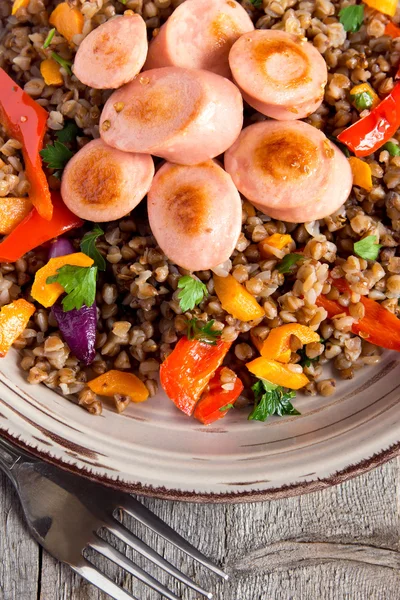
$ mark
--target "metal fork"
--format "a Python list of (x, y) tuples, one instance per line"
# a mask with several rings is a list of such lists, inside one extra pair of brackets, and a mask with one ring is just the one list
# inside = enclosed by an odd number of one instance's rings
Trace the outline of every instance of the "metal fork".
[(33, 457), (18, 449), (0, 437), (0, 468), (10, 477), (18, 493), (29, 528), (36, 541), (58, 560), (67, 564), (80, 575), (116, 600), (132, 600), (133, 596), (118, 586), (83, 556), (84, 550), (90, 548), (115, 563), (159, 593), (170, 600), (180, 600), (176, 595), (99, 536), (99, 530), (105, 528), (144, 557), (200, 594), (211, 599), (212, 595), (190, 579), (132, 533), (115, 517), (121, 509), (222, 578), (227, 579), (227, 575), (160, 519), (134, 498), (66, 472)]

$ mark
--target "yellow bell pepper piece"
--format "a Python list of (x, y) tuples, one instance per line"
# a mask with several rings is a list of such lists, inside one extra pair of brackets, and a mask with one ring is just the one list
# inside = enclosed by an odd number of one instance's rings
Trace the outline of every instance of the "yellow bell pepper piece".
[(30, 1), (31, 0), (14, 0), (12, 8), (12, 15), (15, 15), (20, 8), (24, 7), (24, 8), (28, 6)]
[(104, 396), (108, 396), (112, 397), (116, 394), (130, 397), (132, 401), (138, 403), (147, 400), (149, 393), (144, 383), (132, 373), (115, 370), (111, 370), (88, 382), (89, 388), (95, 393)]
[(63, 36), (70, 42), (76, 34), (81, 34), (83, 30), (84, 18), (81, 12), (78, 8), (71, 6), (66, 2), (58, 4), (51, 14), (48, 22), (55, 27), (59, 33)]
[(397, 4), (397, 0), (363, 0), (366, 5), (377, 10), (382, 13), (390, 16), (394, 16), (396, 12)]
[(51, 58), (49, 58), (42, 61), (40, 67), (40, 71), (43, 78), (46, 84), (50, 86), (59, 86), (63, 85), (63, 78), (60, 71), (60, 65), (56, 61)]
[(352, 101), (352, 105), (359, 110), (360, 110), (357, 105), (354, 98), (358, 95), (365, 93), (369, 95), (372, 101), (372, 105), (369, 110), (371, 110), (377, 106), (381, 101), (379, 97), (373, 88), (367, 83), (363, 83), (355, 86), (350, 90), (350, 96)]
[(4, 357), (7, 353), (11, 346), (18, 338), (22, 334), (26, 327), (30, 318), (36, 310), (34, 305), (23, 299), (18, 299), (11, 303), (2, 307), (0, 313), (0, 357)]
[(372, 173), (369, 164), (359, 158), (355, 157), (349, 157), (348, 160), (350, 164), (353, 176), (353, 184), (362, 188), (368, 191), (371, 191), (373, 187), (372, 177)]
[(309, 381), (304, 373), (296, 373), (291, 371), (288, 366), (274, 360), (268, 360), (262, 357), (258, 357), (246, 365), (250, 372), (259, 378), (265, 379), (274, 384), (296, 390), (305, 386)]
[(56, 274), (57, 270), (66, 265), (71, 265), (75, 266), (88, 267), (92, 266), (94, 261), (84, 253), (80, 252), (50, 259), (46, 265), (37, 271), (31, 292), (33, 298), (45, 307), (49, 307), (53, 305), (64, 291), (63, 287), (58, 283), (46, 284), (47, 278)]
[(290, 345), (290, 339), (293, 334), (299, 339), (302, 344), (306, 344), (320, 341), (320, 335), (307, 326), (296, 323), (290, 323), (278, 327), (271, 330), (268, 336), (261, 345), (260, 352), (261, 356), (267, 359), (276, 360), (285, 363), (289, 362), (291, 354)]
[(32, 209), (32, 203), (28, 197), (5, 197), (0, 199), (0, 234), (6, 235), (10, 233), (28, 214)]
[(270, 252), (269, 247), (272, 247), (281, 250), (291, 242), (293, 241), (292, 237), (288, 234), (281, 234), (275, 233), (270, 236), (259, 242), (258, 246), (260, 253), (263, 258), (267, 258), (271, 256), (272, 253)]
[(252, 295), (231, 275), (224, 277), (214, 275), (214, 285), (216, 294), (220, 301), (223, 309), (237, 319), (245, 322), (261, 318), (265, 316), (265, 312)]

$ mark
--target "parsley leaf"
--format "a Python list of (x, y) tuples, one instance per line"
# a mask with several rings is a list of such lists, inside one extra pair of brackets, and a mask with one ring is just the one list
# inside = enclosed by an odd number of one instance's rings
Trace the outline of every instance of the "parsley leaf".
[(396, 144), (393, 142), (390, 141), (388, 142), (382, 146), (381, 150), (387, 150), (391, 156), (399, 156), (400, 154), (400, 147)]
[(84, 304), (88, 307), (92, 306), (95, 300), (96, 288), (97, 267), (84, 267), (69, 265), (67, 264), (58, 269), (56, 274), (47, 278), (46, 283), (59, 283), (64, 289), (67, 294), (62, 300), (62, 304), (65, 312), (75, 309), (80, 309)]
[(359, 241), (354, 244), (354, 251), (358, 256), (367, 260), (376, 260), (379, 254), (380, 248), (383, 246), (377, 243), (377, 237), (374, 235), (370, 235)]
[(354, 103), (357, 109), (357, 110), (362, 111), (366, 109), (370, 109), (373, 105), (374, 100), (369, 92), (365, 91), (363, 91), (363, 92), (349, 96)]
[(247, 418), (251, 420), (265, 421), (270, 416), (275, 414), (279, 416), (288, 415), (298, 415), (300, 414), (293, 406), (290, 400), (296, 396), (295, 391), (286, 391), (283, 387), (273, 384), (266, 380), (261, 379), (252, 386), (255, 402), (254, 408)]
[(54, 28), (50, 30), (46, 38), (42, 47), (44, 49), (48, 48), (50, 45), (52, 41), (55, 34), (56, 29)]
[(210, 345), (216, 345), (217, 341), (221, 337), (221, 332), (218, 330), (213, 330), (212, 328), (215, 321), (211, 320), (202, 327), (199, 327), (197, 323), (199, 321), (195, 318), (191, 318), (193, 319), (188, 320), (187, 325), (188, 329), (187, 334), (188, 339), (191, 340), (195, 339)]
[(187, 275), (180, 278), (178, 282), (178, 288), (182, 290), (177, 294), (180, 301), (180, 309), (184, 312), (191, 310), (203, 300), (204, 296), (208, 294), (206, 285), (197, 279)]
[(68, 161), (72, 158), (73, 154), (64, 144), (59, 141), (55, 141), (54, 145), (48, 144), (44, 149), (40, 151), (40, 154), (43, 159), (43, 161), (47, 163), (48, 167), (52, 169), (63, 169)]
[(224, 406), (220, 408), (219, 407), (219, 411), (223, 412), (233, 408), (235, 406), (231, 403), (229, 403)]
[(62, 130), (54, 132), (58, 140), (63, 143), (71, 143), (75, 141), (79, 131), (79, 128), (74, 121), (70, 121)]
[(262, 8), (263, 4), (263, 0), (249, 0), (250, 3), (256, 8)]
[(304, 260), (305, 257), (301, 254), (295, 253), (290, 253), (285, 256), (279, 264), (278, 267), (278, 271), (283, 274), (288, 273), (291, 271), (291, 267), (301, 260)]
[(364, 5), (352, 5), (344, 8), (339, 12), (339, 16), (340, 22), (343, 26), (346, 32), (357, 32), (360, 28), (363, 22), (364, 16)]
[(51, 56), (60, 66), (64, 68), (69, 75), (72, 75), (71, 67), (73, 63), (63, 58), (55, 52), (51, 52)]
[[(307, 348), (303, 347), (295, 352), (299, 355), (301, 359), (298, 363), (303, 367), (310, 367), (312, 363), (317, 362), (319, 362), (319, 356), (312, 358), (308, 357), (306, 353), (306, 349)], [(320, 343), (324, 344), (324, 347), (327, 341), (321, 337), (320, 339)]]
[(96, 246), (96, 242), (99, 237), (104, 234), (104, 232), (97, 223), (91, 232), (86, 233), (81, 240), (80, 247), (83, 253), (92, 258), (95, 264), (101, 272), (106, 270), (106, 262), (104, 258), (99, 251)]

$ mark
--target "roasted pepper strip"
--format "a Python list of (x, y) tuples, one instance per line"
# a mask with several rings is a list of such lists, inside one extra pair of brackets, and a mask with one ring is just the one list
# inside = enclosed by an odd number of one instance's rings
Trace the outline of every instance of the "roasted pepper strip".
[(246, 364), (246, 365), (250, 372), (254, 374), (257, 378), (265, 379), (274, 384), (288, 388), (297, 390), (305, 386), (309, 381), (304, 373), (297, 373), (290, 370), (288, 366), (274, 360), (270, 360), (260, 357)]
[(262, 258), (266, 258), (271, 257), (271, 247), (276, 249), (281, 250), (291, 242), (293, 241), (292, 237), (288, 234), (281, 234), (275, 233), (258, 243), (258, 248), (262, 257)]
[(219, 340), (215, 346), (183, 337), (178, 342), (172, 352), (160, 366), (160, 381), (167, 395), (181, 411), (190, 416), (193, 412), (196, 404), (208, 383), (223, 360), (231, 344)]
[(356, 157), (349, 157), (348, 160), (350, 164), (353, 176), (353, 184), (362, 188), (368, 191), (371, 191), (373, 187), (372, 177), (372, 173), (370, 165), (364, 161)]
[(265, 316), (265, 312), (251, 293), (231, 275), (224, 277), (214, 275), (213, 279), (216, 294), (221, 303), (223, 309), (234, 317), (245, 322), (258, 319)]
[(370, 155), (377, 150), (391, 138), (400, 126), (400, 83), (398, 83), (384, 100), (365, 117), (359, 120), (337, 136), (339, 141), (343, 143), (357, 156), (361, 157)]
[(12, 345), (24, 331), (27, 325), (29, 320), (35, 311), (34, 305), (23, 299), (18, 299), (11, 303), (2, 307), (0, 313), (0, 357), (4, 357)]
[(53, 305), (64, 291), (63, 287), (58, 283), (47, 283), (48, 278), (56, 274), (57, 270), (65, 265), (70, 265), (84, 267), (89, 267), (93, 265), (93, 259), (81, 252), (71, 254), (49, 259), (47, 264), (37, 271), (35, 277), (31, 292), (32, 297), (42, 305), (47, 308)]
[(149, 393), (145, 385), (138, 377), (131, 373), (115, 370), (111, 370), (88, 382), (88, 387), (95, 393), (103, 396), (112, 397), (117, 394), (130, 397), (132, 402), (139, 403), (147, 400)]
[(202, 397), (197, 404), (194, 413), (194, 417), (206, 425), (210, 424), (224, 417), (227, 413), (230, 407), (224, 410), (220, 410), (229, 405), (233, 405), (243, 390), (243, 382), (237, 377), (232, 390), (226, 390), (222, 387), (221, 378), (221, 372), (224, 367), (220, 367), (216, 372), (214, 376), (209, 383), (209, 389)]
[[(320, 341), (320, 335), (307, 326), (296, 323), (290, 323), (278, 327), (271, 330), (268, 336), (261, 345), (260, 352), (261, 356), (267, 359), (274, 360), (285, 363), (289, 362), (291, 352), (290, 351), (290, 340), (292, 335), (294, 335), (299, 339), (302, 344), (306, 344)], [(289, 353), (289, 357), (287, 358), (288, 353)]]
[(46, 125), (48, 114), (45, 109), (38, 104), (27, 94), (0, 68), (0, 120), (9, 135), (18, 140), (22, 145), (22, 150), (27, 178), (30, 183), (30, 191), (29, 196), (32, 203), (45, 220), (51, 220), (53, 210), (48, 183), (42, 168), (42, 162), (39, 152), (43, 146), (43, 140), (46, 130)]
[(364, 0), (362, 1), (370, 7), (375, 9), (382, 13), (390, 16), (394, 16), (396, 12), (397, 4), (397, 0)]
[[(352, 326), (352, 332), (369, 342), (375, 345), (392, 350), (400, 351), (400, 320), (395, 315), (384, 308), (378, 303), (371, 299), (361, 296), (361, 301), (365, 308), (365, 316)], [(338, 302), (329, 299), (324, 296), (318, 296), (316, 303), (326, 309), (330, 318), (340, 314), (349, 315), (348, 308), (341, 306)], [(343, 279), (335, 279), (331, 283), (342, 292), (349, 291), (348, 283)]]
[(393, 38), (394, 39), (398, 37), (400, 37), (400, 28), (397, 26), (391, 21), (388, 22), (386, 26), (385, 31), (385, 35), (387, 35)]
[(4, 235), (9, 233), (32, 211), (32, 203), (28, 197), (7, 197), (3, 198), (0, 198), (0, 234)]
[(39, 215), (35, 208), (26, 216), (0, 244), (0, 262), (14, 262), (31, 250), (52, 239), (57, 237), (70, 230), (79, 227), (83, 225), (83, 221), (71, 212), (63, 202), (58, 192), (52, 192), (52, 199), (54, 208), (52, 217), (49, 222)]

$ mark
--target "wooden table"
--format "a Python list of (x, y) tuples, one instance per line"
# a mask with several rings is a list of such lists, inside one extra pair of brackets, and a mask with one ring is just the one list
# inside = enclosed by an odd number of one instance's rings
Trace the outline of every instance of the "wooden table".
[[(221, 563), (231, 575), (230, 582), (223, 584), (149, 533), (143, 538), (178, 566), (203, 584), (214, 589), (214, 599), (222, 600), (400, 600), (400, 594), (400, 461), (395, 459), (371, 472), (333, 488), (296, 498), (246, 505), (200, 505), (145, 499), (145, 504), (208, 555)], [(39, 548), (26, 531), (17, 497), (9, 483), (0, 474), (0, 600), (107, 600), (105, 596), (55, 561)], [(106, 571), (141, 600), (156, 600), (160, 597), (110, 566)], [(185, 600), (197, 600), (197, 595), (180, 588), (171, 578), (162, 576), (162, 581)], [(152, 573), (159, 577), (161, 573), (152, 568)], [(141, 534), (142, 530), (138, 525), (135, 530)]]

